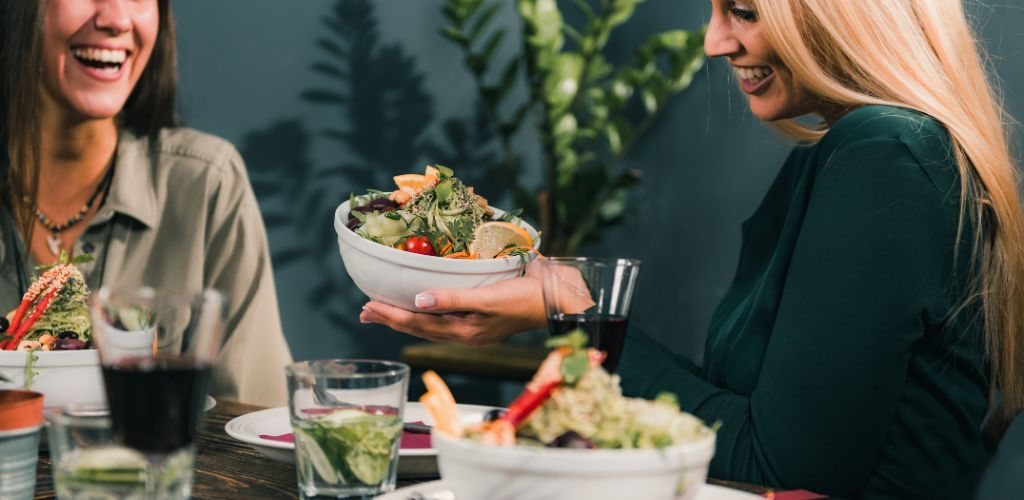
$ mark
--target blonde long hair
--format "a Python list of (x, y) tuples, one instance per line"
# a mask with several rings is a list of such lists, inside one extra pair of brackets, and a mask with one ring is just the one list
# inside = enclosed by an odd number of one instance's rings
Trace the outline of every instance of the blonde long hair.
[[(753, 0), (764, 34), (797, 81), (823, 100), (849, 107), (872, 104), (891, 105), (920, 111), (940, 121), (950, 133), (963, 187), (961, 191), (961, 231), (968, 220), (973, 224), (975, 257), (980, 264), (965, 304), (980, 300), (988, 353), (991, 361), (993, 382), (1002, 394), (1001, 417), (1011, 417), (1024, 407), (1024, 276), (1024, 224), (1017, 172), (1007, 139), (1011, 121), (989, 81), (986, 66), (960, 0)], [(815, 140), (826, 132), (786, 120), (777, 126), (796, 138)]]

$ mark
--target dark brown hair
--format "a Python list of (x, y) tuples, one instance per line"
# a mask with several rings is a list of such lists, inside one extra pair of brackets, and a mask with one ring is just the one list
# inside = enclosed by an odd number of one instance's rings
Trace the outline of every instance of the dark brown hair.
[[(35, 204), (37, 186), (41, 126), (39, 114), (42, 71), (41, 65), (43, 9), (46, 0), (2, 0), (0, 4), (0, 145), (0, 184), (5, 201), (13, 212), (18, 229), (28, 241), (33, 224), (32, 213), (26, 208)], [(118, 125), (137, 134), (155, 139), (162, 128), (175, 126), (178, 122), (175, 109), (177, 78), (176, 37), (170, 0), (158, 0), (159, 24), (157, 39), (147, 66), (118, 116)]]

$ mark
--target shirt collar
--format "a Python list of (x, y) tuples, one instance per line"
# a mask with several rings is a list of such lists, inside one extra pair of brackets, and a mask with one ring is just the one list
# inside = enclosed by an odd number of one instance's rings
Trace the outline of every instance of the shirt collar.
[(154, 227), (158, 219), (158, 212), (154, 181), (154, 169), (148, 139), (138, 137), (129, 131), (123, 130), (120, 134), (118, 143), (113, 176), (109, 193), (104, 207), (101, 211), (101, 216), (104, 220), (117, 212), (128, 216), (150, 228)]

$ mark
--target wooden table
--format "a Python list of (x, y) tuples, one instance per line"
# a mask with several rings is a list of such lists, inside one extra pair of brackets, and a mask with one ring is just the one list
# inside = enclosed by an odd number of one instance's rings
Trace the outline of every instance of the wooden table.
[[(200, 433), (197, 450), (193, 492), (193, 497), (199, 499), (273, 499), (298, 498), (295, 465), (274, 462), (263, 457), (246, 444), (229, 437), (224, 430), (225, 424), (237, 416), (264, 408), (231, 401), (218, 400), (217, 406), (206, 415), (205, 430)], [(53, 485), (48, 452), (41, 452), (37, 472), (36, 499), (56, 499)]]
[[(228, 436), (224, 430), (224, 425), (234, 417), (264, 408), (231, 401), (218, 400), (217, 406), (206, 415), (205, 429), (200, 434), (197, 449), (193, 497), (199, 499), (298, 499), (296, 473), (294, 465), (275, 462), (264, 458), (247, 445)], [(48, 452), (41, 450), (37, 470), (36, 499), (54, 499), (55, 495)], [(712, 483), (756, 493), (765, 493), (767, 488), (737, 483), (711, 480)], [(399, 487), (415, 484), (421, 480), (399, 480)]]

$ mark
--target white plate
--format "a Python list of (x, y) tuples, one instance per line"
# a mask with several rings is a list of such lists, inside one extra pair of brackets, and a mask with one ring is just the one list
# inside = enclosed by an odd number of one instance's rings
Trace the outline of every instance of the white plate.
[[(278, 407), (245, 414), (229, 421), (225, 426), (225, 432), (230, 436), (249, 445), (268, 459), (285, 463), (295, 463), (294, 444), (260, 438), (259, 435), (279, 435), (292, 432), (288, 407)], [(432, 448), (421, 449), (401, 449), (398, 472), (400, 477), (437, 477), (436, 450)], [(407, 422), (421, 421), (428, 425), (434, 425), (432, 417), (419, 402), (408, 402), (405, 407), (403, 420)], [(459, 404), (458, 408), (463, 421), (467, 424), (482, 422), (484, 414), (495, 407)]]
[[(418, 494), (425, 500), (457, 500), (445, 485), (443, 480), (437, 480), (416, 485), (408, 486), (377, 497), (376, 500), (408, 500)], [(737, 490), (709, 484), (705, 484), (700, 488), (694, 500), (763, 500), (763, 497)]]

